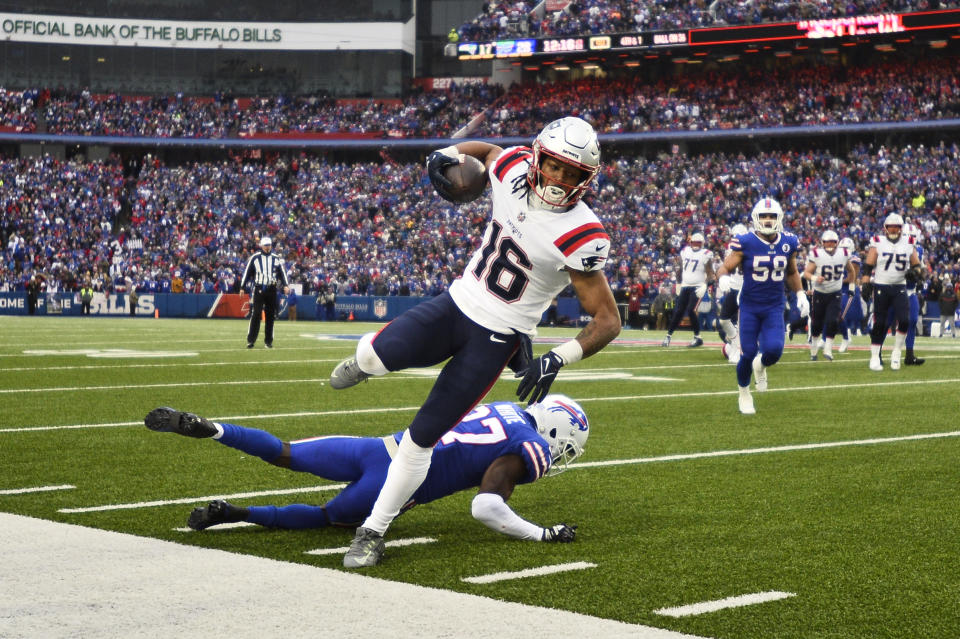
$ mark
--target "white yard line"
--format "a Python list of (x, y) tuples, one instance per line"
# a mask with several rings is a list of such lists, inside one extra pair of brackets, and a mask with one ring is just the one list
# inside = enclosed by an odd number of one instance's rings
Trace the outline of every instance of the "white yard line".
[[(389, 548), (394, 547), (403, 547), (407, 546), (434, 543), (438, 540), (430, 537), (416, 537), (414, 538), (398, 539), (385, 542), (385, 547)], [(305, 554), (317, 556), (321, 556), (343, 554), (349, 550), (349, 546), (344, 547), (330, 548), (323, 548), (305, 551)]]
[(219, 495), (203, 496), (120, 504), (114, 504), (77, 508), (62, 508), (57, 512), (66, 513), (81, 513), (143, 508), (179, 504), (186, 504), (211, 501), (218, 499), (238, 499), (254, 497), (320, 492), (343, 489), (346, 485), (341, 483), (310, 487), (249, 492), (226, 495)]
[(676, 607), (662, 608), (654, 611), (655, 614), (673, 617), (680, 617), (697, 615), (735, 607), (739, 607), (779, 600), (795, 596), (795, 593), (776, 591), (762, 592), (735, 596), (717, 600), (707, 601)]
[(462, 578), (461, 581), (474, 584), (486, 584), (509, 580), (531, 577), (535, 577), (577, 570), (582, 570), (595, 567), (597, 565), (589, 562), (571, 562), (573, 563), (558, 564), (509, 572), (501, 572), (484, 575)]
[[(252, 527), (256, 527), (257, 524), (246, 522), (233, 522), (231, 523), (225, 523), (214, 526), (204, 530), (203, 532), (216, 531), (231, 529)], [(187, 527), (178, 527), (171, 530), (178, 532), (191, 533), (198, 532), (191, 528)]]
[(46, 366), (38, 367), (3, 367), (2, 373), (15, 372), (88, 370), (97, 370), (143, 368), (175, 368), (180, 369), (193, 367), (237, 366), (241, 364), (244, 368), (259, 365), (277, 365), (327, 363), (340, 362), (341, 358), (327, 359), (275, 360), (203, 362), (185, 362), (138, 364), (134, 363), (101, 365)]
[(75, 489), (75, 485), (57, 485), (53, 486), (47, 486), (24, 488), (0, 490), (0, 495), (10, 495), (32, 493), (52, 491)]

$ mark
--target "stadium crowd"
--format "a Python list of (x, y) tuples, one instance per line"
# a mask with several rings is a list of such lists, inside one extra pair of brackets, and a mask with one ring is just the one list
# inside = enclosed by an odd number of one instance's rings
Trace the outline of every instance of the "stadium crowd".
[(570, 114), (570, 105), (600, 133), (622, 133), (664, 130), (708, 130), (776, 126), (931, 120), (960, 117), (960, 60), (954, 57), (932, 57), (927, 59), (890, 61), (859, 67), (825, 65), (715, 71), (652, 80), (638, 75), (518, 85), (506, 90), (494, 85), (466, 84), (441, 91), (417, 91), (402, 100), (334, 100), (327, 98), (274, 96), (240, 100), (219, 95), (209, 98), (174, 96), (144, 97), (44, 91), (0, 92), (0, 126), (27, 132), (39, 130), (59, 134), (211, 138), (280, 134), (355, 134), (382, 137), (447, 137), (476, 114), (487, 110), (478, 134), (494, 136), (513, 135), (528, 136), (555, 118)]
[(956, 8), (960, 5), (954, 0), (851, 0), (841, 1), (807, 0), (697, 0), (688, 3), (677, 0), (576, 0), (551, 4), (560, 8), (541, 12), (534, 9), (542, 3), (533, 0), (490, 1), (484, 3), (482, 12), (456, 29), (457, 40), (478, 41), (525, 37), (573, 36), (716, 26), (749, 24), (900, 13)]
[[(34, 273), (43, 277), (49, 289), (76, 290), (87, 281), (100, 290), (124, 291), (135, 285), (142, 292), (236, 292), (240, 275), (261, 234), (268, 234), (287, 261), (290, 282), (302, 284), (305, 294), (329, 287), (339, 294), (434, 295), (445, 289), (480, 240), (489, 213), (487, 197), (457, 208), (435, 195), (420, 163), (333, 163), (312, 155), (253, 162), (237, 159), (172, 166), (146, 155), (134, 182), (125, 188), (122, 164), (115, 158), (105, 162), (59, 162), (49, 157), (0, 161), (3, 260), (0, 266), (0, 290), (20, 290)], [(753, 156), (723, 153), (701, 155), (665, 154), (650, 158), (608, 155), (589, 203), (599, 213), (615, 247), (607, 267), (612, 286), (619, 292), (640, 285), (645, 295), (654, 295), (660, 284), (674, 282), (673, 259), (693, 230), (704, 232), (709, 247), (720, 254), (731, 225), (745, 220), (753, 202), (763, 194), (777, 194), (788, 213), (787, 226), (809, 247), (827, 227), (854, 238), (862, 250), (890, 211), (901, 212), (924, 230), (925, 261), (935, 276), (960, 281), (960, 146), (954, 145), (883, 147), (860, 146), (841, 156), (827, 151), (772, 151)]]

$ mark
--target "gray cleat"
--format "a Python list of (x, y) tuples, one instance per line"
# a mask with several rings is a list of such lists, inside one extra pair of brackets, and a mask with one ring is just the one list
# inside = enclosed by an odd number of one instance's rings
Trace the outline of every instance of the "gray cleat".
[(384, 551), (384, 540), (382, 535), (373, 530), (361, 526), (356, 529), (356, 534), (343, 560), (344, 568), (356, 568), (374, 566), (381, 562)]
[(357, 362), (355, 357), (351, 357), (339, 363), (332, 372), (330, 378), (330, 383), (331, 387), (338, 390), (348, 388), (367, 380), (371, 376), (362, 371)]
[(148, 429), (159, 432), (172, 432), (182, 435), (197, 438), (206, 438), (211, 437), (217, 433), (217, 428), (208, 420), (191, 413), (178, 411), (169, 407), (160, 407), (153, 410), (145, 417), (144, 422)]

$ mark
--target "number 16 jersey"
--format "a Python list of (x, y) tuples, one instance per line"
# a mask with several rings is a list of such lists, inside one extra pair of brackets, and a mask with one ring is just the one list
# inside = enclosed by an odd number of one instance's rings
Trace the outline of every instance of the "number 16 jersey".
[(565, 212), (553, 212), (528, 205), (526, 175), (532, 159), (530, 147), (510, 147), (504, 149), (489, 169), (493, 213), (478, 250), (474, 253), (463, 274), (450, 285), (449, 293), (460, 310), (474, 322), (497, 333), (520, 332), (535, 336), (537, 324), (550, 303), (571, 281), (565, 267), (586, 272), (603, 270), (609, 251), (610, 240), (593, 211), (581, 201)]
[(785, 288), (786, 270), (790, 257), (796, 254), (798, 247), (798, 238), (791, 233), (782, 232), (771, 242), (762, 239), (754, 231), (743, 235), (736, 236), (730, 245), (730, 250), (742, 252), (743, 284), (740, 295), (740, 306), (766, 307), (786, 304)]

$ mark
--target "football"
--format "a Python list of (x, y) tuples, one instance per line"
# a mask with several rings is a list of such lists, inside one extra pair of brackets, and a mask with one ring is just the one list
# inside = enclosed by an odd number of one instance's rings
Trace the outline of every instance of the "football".
[(451, 182), (450, 195), (457, 203), (466, 203), (475, 200), (483, 193), (488, 181), (488, 177), (485, 166), (480, 160), (465, 154), (461, 163), (447, 167), (444, 172), (444, 176)]

